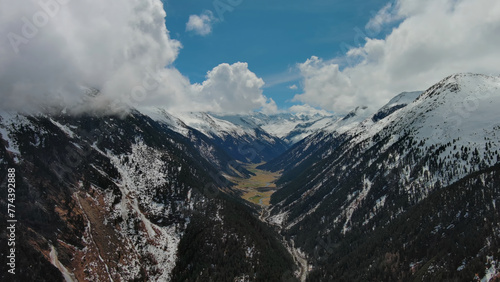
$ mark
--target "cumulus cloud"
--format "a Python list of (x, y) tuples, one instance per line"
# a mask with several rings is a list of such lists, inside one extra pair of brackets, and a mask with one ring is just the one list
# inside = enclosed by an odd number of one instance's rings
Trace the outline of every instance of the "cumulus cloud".
[(216, 112), (237, 113), (249, 112), (255, 109), (264, 108), (268, 111), (272, 111), (276, 106), (275, 102), (263, 95), (262, 87), (265, 85), (264, 81), (248, 69), (248, 63), (237, 62), (232, 65), (225, 63), (219, 65), (207, 73), (206, 80), (201, 84), (194, 84), (195, 95), (194, 100), (202, 102), (204, 110)]
[(294, 85), (290, 85), (288, 88), (291, 90), (297, 90), (298, 89), (297, 85), (293, 84)]
[(278, 109), (277, 105), (273, 99), (271, 98), (269, 98), (265, 104), (260, 108), (260, 112), (270, 115), (272, 114), (276, 114), (280, 112)]
[(164, 22), (165, 14), (160, 0), (143, 0), (71, 1), (65, 0), (27, 1), (16, 1), (0, 0), (3, 12), (0, 21), (1, 46), (0, 51), (0, 90), (2, 94), (3, 106), (16, 109), (25, 106), (27, 100), (35, 104), (51, 103), (55, 101), (67, 104), (79, 103), (86, 88), (100, 89), (101, 93), (94, 103), (105, 104), (116, 99), (141, 85), (148, 75), (160, 72), (175, 60), (181, 47), (179, 42), (170, 38)]
[(207, 10), (208, 11), (204, 11), (201, 15), (190, 15), (189, 18), (188, 22), (186, 24), (186, 31), (192, 31), (199, 35), (204, 36), (209, 35), (212, 31), (212, 26), (215, 20), (215, 17), (214, 17), (212, 12)]
[(347, 112), (357, 105), (366, 105), (374, 109), (382, 105), (395, 95), (401, 92), (411, 90), (423, 90), (448, 75), (459, 72), (473, 72), (498, 75), (500, 62), (498, 47), (500, 43), (500, 2), (493, 0), (398, 0), (393, 6), (385, 6), (366, 27), (381, 28), (375, 24), (393, 23), (395, 18), (401, 21), (385, 39), (366, 38), (365, 44), (359, 47), (349, 49), (343, 61), (347, 61), (347, 66), (339, 66), (340, 59), (325, 60), (314, 56), (298, 66), (303, 77), (304, 93), (295, 96), (294, 100), (337, 112)]
[[(263, 80), (250, 71), (246, 63), (222, 64), (208, 72), (206, 81), (201, 84), (193, 84), (172, 65), (181, 49), (181, 43), (171, 38), (165, 24), (165, 13), (161, 0), (98, 0), (76, 1), (63, 0), (21, 1), (0, 0), (0, 6), (6, 8), (0, 10), (0, 94), (2, 99), (1, 108), (15, 110), (29, 110), (40, 105), (49, 106), (59, 105), (74, 111), (103, 110), (122, 113), (133, 107), (142, 109), (154, 107), (161, 107), (171, 110), (238, 112), (273, 107), (273, 101), (267, 99), (262, 93)], [(94, 98), (88, 98), (93, 89), (100, 91)]]

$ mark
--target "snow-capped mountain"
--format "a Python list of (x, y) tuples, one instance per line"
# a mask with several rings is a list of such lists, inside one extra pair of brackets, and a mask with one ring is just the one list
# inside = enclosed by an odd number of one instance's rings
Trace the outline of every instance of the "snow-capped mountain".
[(283, 169), (290, 172), (291, 175), (296, 175), (314, 163), (322, 158), (324, 152), (330, 151), (343, 141), (347, 131), (354, 128), (371, 115), (367, 107), (357, 107), (341, 118), (334, 118), (322, 119), (317, 122), (318, 125), (312, 133), (301, 140), (286, 152), (269, 162), (259, 167), (260, 168), (273, 171), (278, 171)]
[(338, 120), (338, 116), (326, 113), (284, 113), (268, 115), (260, 113), (254, 113), (256, 114), (240, 115), (235, 115), (219, 116), (219, 118), (244, 127), (256, 128), (259, 127), (271, 135), (280, 138), (288, 144), (293, 145), (318, 130), (321, 129)]
[(416, 91), (412, 92), (404, 92), (396, 96), (392, 99), (385, 105), (376, 112), (372, 117), (372, 122), (376, 122), (388, 116), (399, 109), (405, 107), (409, 104), (416, 100), (422, 93), (422, 91)]
[[(500, 107), (500, 78), (482, 75), (460, 74), (446, 78), (422, 93), (404, 93), (394, 99), (376, 113), (344, 132), (318, 133), (305, 139), (279, 158), (265, 166), (274, 170), (286, 169), (281, 181), (282, 188), (272, 196), (273, 209), (268, 221), (278, 225), (286, 236), (308, 254), (308, 260), (315, 270), (309, 276), (310, 281), (355, 280), (429, 280), (436, 275), (461, 280), (472, 280), (475, 273), (484, 273), (485, 268), (495, 267), (499, 258), (500, 235), (500, 211), (495, 203), (500, 199), (500, 156), (498, 150), (500, 146), (500, 113), (495, 109)], [(351, 265), (349, 261), (356, 261), (356, 266)], [(306, 151), (311, 147), (317, 147), (312, 151)]]
[[(6, 212), (9, 204), (15, 204), (16, 234), (16, 281), (194, 281), (193, 277), (205, 281), (222, 281), (227, 278), (249, 277), (278, 280), (286, 273), (293, 273), (294, 267), (292, 260), (275, 235), (255, 217), (245, 203), (231, 194), (231, 183), (223, 178), (221, 171), (229, 174), (237, 163), (201, 132), (188, 138), (171, 130), (168, 126), (138, 112), (134, 111), (125, 117), (84, 115), (48, 114), (26, 115), (18, 113), (0, 113), (0, 159), (1, 183), (6, 187), (8, 169), (15, 169), (15, 202), (8, 201), (7, 189), (0, 189), (0, 206)], [(0, 280), (8, 280), (7, 264), (2, 262)], [(7, 257), (7, 244), (0, 244), (1, 257)], [(1, 211), (0, 220), (7, 222), (8, 214)], [(6, 232), (1, 232), (0, 241), (7, 242)], [(233, 264), (228, 264), (226, 252), (230, 253)]]
[(156, 109), (147, 114), (152, 118), (165, 124), (171, 129), (189, 138), (193, 135), (193, 130), (200, 132), (211, 139), (237, 161), (258, 163), (276, 158), (288, 149), (293, 144), (322, 129), (334, 126), (340, 120), (337, 116), (329, 114), (300, 114), (286, 113), (270, 115), (259, 113), (240, 115), (219, 115), (201, 112), (170, 113), (161, 109)]
[(243, 137), (247, 135), (255, 137), (259, 131), (268, 134), (264, 138), (270, 141), (276, 137), (290, 145), (294, 144), (317, 131), (333, 124), (340, 119), (337, 115), (324, 113), (288, 113), (270, 114), (256, 113), (236, 115), (225, 115), (197, 112), (169, 113), (161, 109), (159, 110), (153, 110), (150, 116), (157, 120), (160, 120), (168, 124), (173, 130), (185, 135), (188, 133), (187, 126), (204, 133), (207, 136), (225, 138), (230, 135), (234, 137)]
[(149, 115), (154, 119), (166, 125), (171, 129), (181, 134), (195, 142), (200, 132), (210, 139), (219, 148), (224, 151), (235, 160), (247, 163), (258, 163), (270, 160), (278, 156), (286, 150), (289, 146), (281, 139), (268, 133), (258, 126), (253, 124), (235, 123), (217, 117), (208, 113), (200, 112), (177, 113), (174, 115), (160, 109)]

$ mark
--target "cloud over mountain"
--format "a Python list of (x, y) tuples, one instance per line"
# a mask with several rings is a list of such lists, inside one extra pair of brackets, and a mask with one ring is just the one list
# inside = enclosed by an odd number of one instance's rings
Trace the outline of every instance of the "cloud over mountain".
[[(303, 93), (295, 96), (294, 100), (338, 112), (345, 112), (357, 105), (365, 105), (377, 108), (389, 100), (394, 94), (410, 90), (420, 90), (431, 85), (437, 77), (444, 77), (450, 74), (460, 72), (475, 72), (495, 75), (499, 73), (500, 58), (498, 48), (500, 41), (500, 2), (493, 0), (450, 0), (428, 1), (398, 0), (394, 4), (386, 6), (372, 18), (365, 28), (366, 41), (363, 45), (350, 48), (344, 58), (336, 58), (332, 60), (325, 60), (314, 56), (298, 66), (303, 77)], [(392, 32), (382, 40), (369, 35), (377, 34), (380, 29), (388, 25), (395, 25)], [(354, 41), (360, 36), (353, 32)]]
[[(160, 0), (115, 0), (103, 1), (91, 0), (83, 2), (65, 0), (27, 1), (14, 1), (0, 0), (1, 7), (9, 7), (0, 11), (0, 91), (2, 98), (2, 107), (6, 109), (25, 110), (42, 105), (63, 105), (77, 110), (100, 109), (119, 111), (132, 107), (144, 107), (159, 106), (176, 109), (226, 111), (247, 111), (266, 106), (268, 102), (261, 89), (264, 82), (248, 69), (246, 63), (222, 64), (209, 71), (205, 83), (193, 84), (173, 66), (182, 46), (179, 41), (171, 38), (165, 24), (166, 13)], [(101, 91), (98, 96), (87, 102), (85, 93), (89, 88)], [(232, 91), (229, 87), (237, 87)]]

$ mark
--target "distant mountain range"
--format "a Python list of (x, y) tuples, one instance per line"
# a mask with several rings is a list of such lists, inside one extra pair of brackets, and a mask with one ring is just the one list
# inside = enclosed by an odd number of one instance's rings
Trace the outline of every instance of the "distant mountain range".
[[(280, 114), (218, 115), (210, 113), (172, 113), (159, 108), (145, 114), (135, 110), (123, 117), (109, 115), (53, 113), (24, 114), (13, 112), (0, 112), (0, 182), (6, 188), (8, 168), (16, 170), (16, 267), (20, 281), (305, 281), (462, 281), (500, 279), (500, 192), (500, 77), (459, 73), (444, 79), (425, 91), (400, 93), (375, 113), (362, 105), (343, 116), (332, 114)], [(258, 168), (282, 173), (268, 208), (242, 200), (230, 180), (234, 177), (247, 178), (256, 173), (247, 164), (261, 164)], [(7, 189), (0, 189), (0, 221), (7, 222)], [(2, 263), (1, 280), (8, 281), (7, 264)], [(8, 253), (7, 244), (1, 243), (0, 250), (3, 259)], [(6, 230), (0, 232), (0, 242), (7, 242)]]

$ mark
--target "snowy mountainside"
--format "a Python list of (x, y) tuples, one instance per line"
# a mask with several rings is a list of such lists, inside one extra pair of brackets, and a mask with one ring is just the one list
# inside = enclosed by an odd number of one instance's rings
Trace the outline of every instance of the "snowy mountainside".
[(211, 140), (211, 142), (235, 160), (246, 163), (258, 163), (269, 160), (279, 155), (289, 147), (284, 141), (277, 137), (268, 133), (258, 126), (252, 124), (238, 123), (234, 123), (220, 118), (208, 113), (200, 112), (177, 113), (172, 114), (160, 109), (158, 109), (147, 114), (159, 122), (166, 124), (171, 129), (191, 139), (200, 137), (196, 132), (200, 132)]
[(439, 182), (443, 185), (447, 185), (477, 170), (492, 166), (498, 162), (496, 149), (500, 144), (497, 134), (500, 129), (500, 113), (494, 109), (500, 104), (500, 78), (481, 75), (465, 74), (458, 74), (447, 78), (432, 87), (422, 94), (412, 103), (402, 109), (398, 113), (391, 115), (377, 123), (367, 120), (351, 132), (354, 137), (353, 143), (367, 143), (379, 139), (391, 139), (385, 144), (386, 148), (403, 139), (420, 144), (424, 147), (433, 150), (438, 162), (442, 164), (437, 171), (431, 173), (436, 177), (428, 183)]
[(230, 122), (220, 119), (211, 115), (207, 113), (201, 112), (191, 112), (189, 113), (176, 114), (176, 116), (186, 124), (191, 127), (198, 130), (206, 135), (215, 137), (224, 138), (229, 135), (237, 137), (242, 137), (248, 135), (254, 137), (256, 136), (255, 131), (251, 128), (239, 126)]
[[(145, 114), (161, 124), (167, 127), (171, 130), (178, 133), (184, 137), (186, 141), (190, 142), (203, 157), (207, 161), (217, 168), (221, 172), (230, 176), (248, 176), (252, 173), (244, 168), (233, 158), (231, 150), (223, 147), (220, 143), (220, 138), (207, 133), (209, 131), (216, 131), (207, 124), (205, 124), (205, 127), (208, 131), (203, 132), (187, 125), (184, 121), (162, 109), (155, 109), (153, 110), (148, 110)], [(243, 150), (237, 155), (242, 159), (251, 155), (248, 151)], [(206, 117), (211, 120), (205, 113), (197, 113), (192, 116), (197, 116)], [(222, 135), (224, 134), (231, 135), (229, 133), (218, 132)], [(236, 127), (236, 131), (241, 132), (242, 130)], [(202, 124), (202, 118), (197, 124)], [(192, 121), (197, 119), (191, 118)], [(227, 127), (231, 128), (231, 124)]]
[[(212, 262), (199, 264), (184, 281), (192, 281), (209, 273), (216, 277), (275, 277), (294, 270), (293, 263), (272, 231), (252, 232), (247, 230), (266, 228), (257, 220), (251, 221), (251, 211), (239, 200), (221, 191), (230, 191), (230, 182), (220, 180), (219, 169), (212, 160), (208, 160), (192, 141), (137, 111), (124, 117), (84, 115), (48, 114), (27, 115), (4, 112), (0, 114), (0, 162), (1, 180), (5, 185), (7, 168), (16, 168), (17, 269), (25, 270), (16, 277), (23, 281), (62, 281), (66, 278), (81, 281), (113, 281), (132, 280), (169, 281), (183, 272), (177, 265), (194, 261), (193, 257)], [(203, 243), (214, 250), (185, 248), (186, 242), (192, 241), (190, 234), (204, 232)], [(230, 266), (223, 260), (224, 254), (213, 251), (227, 249), (240, 264)], [(6, 189), (2, 189), (0, 204), (3, 210), (7, 210)], [(277, 266), (262, 265), (268, 256), (276, 259)], [(7, 280), (6, 264), (2, 263), (1, 280)], [(250, 247), (252, 258), (243, 260)], [(0, 248), (0, 253), (7, 253), (4, 243)], [(6, 240), (6, 233), (0, 233), (1, 242)], [(0, 213), (1, 220), (7, 220), (5, 213)], [(206, 145), (215, 146), (208, 139)]]
[[(243, 162), (259, 163), (263, 161), (269, 161), (279, 156), (292, 145), (321, 130), (332, 130), (343, 125), (352, 124), (354, 119), (358, 120), (360, 116), (367, 115), (358, 113), (364, 112), (367, 108), (360, 108), (357, 115), (353, 113), (350, 114), (356, 117), (347, 122), (341, 122), (337, 115), (326, 113), (284, 113), (268, 115), (261, 113), (234, 115), (219, 115), (202, 112), (192, 112), (170, 113), (162, 109), (147, 110), (146, 114), (154, 119), (167, 125), (170, 129), (192, 139), (193, 131), (199, 131), (215, 142), (219, 147), (236, 160)], [(252, 152), (252, 157), (241, 156), (248, 151)]]
[[(421, 94), (407, 93), (394, 99), (376, 113), (340, 134), (319, 133), (303, 140), (277, 160), (265, 165), (272, 169), (285, 169), (279, 190), (273, 195), (271, 201), (274, 205), (269, 221), (278, 224), (287, 237), (308, 253), (308, 260), (315, 268), (310, 277), (311, 281), (351, 280), (361, 279), (345, 260), (360, 260), (364, 280), (405, 280), (431, 276), (437, 272), (446, 277), (467, 277), (471, 280), (470, 273), (484, 273), (483, 265), (487, 260), (487, 256), (499, 257), (498, 246), (499, 211), (495, 203), (500, 197), (500, 191), (497, 185), (499, 175), (500, 115), (496, 108), (500, 107), (500, 78), (473, 74), (457, 74), (444, 79)], [(450, 246), (449, 253), (439, 253), (439, 247), (425, 253), (416, 251), (426, 245), (425, 238), (434, 238), (436, 246), (444, 243), (446, 237), (458, 238), (466, 234), (471, 235), (472, 230), (462, 231), (470, 220), (484, 220), (489, 224), (478, 228), (473, 241), (459, 246)], [(361, 258), (359, 253), (368, 248), (363, 243), (367, 238), (375, 246), (387, 244), (400, 254), (386, 253), (383, 248), (371, 248), (372, 252)], [(419, 214), (426, 219), (417, 229), (414, 222), (405, 221)], [(406, 231), (429, 232), (413, 238)], [(308, 165), (286, 166), (299, 160)], [(418, 206), (426, 206), (433, 210), (418, 211)], [(435, 218), (436, 214), (449, 214), (449, 217)], [(304, 154), (312, 146), (316, 151)], [(462, 220), (452, 219), (453, 212)], [(468, 192), (473, 194), (470, 198), (464, 197)], [(473, 217), (471, 205), (476, 205)], [(456, 274), (459, 267), (465, 271)], [(441, 197), (443, 205), (436, 202)], [(443, 234), (442, 227), (449, 230)], [(377, 268), (372, 266), (379, 261)]]
[(372, 121), (375, 122), (384, 118), (401, 108), (402, 108), (416, 100), (422, 93), (422, 91), (416, 91), (412, 92), (403, 92), (396, 96), (392, 99), (375, 113), (372, 118)]
[[(144, 278), (168, 280), (175, 263), (178, 243), (187, 219), (182, 213), (189, 208), (185, 198), (189, 187), (178, 182), (182, 173), (177, 167), (189, 168), (187, 164), (175, 159), (175, 146), (183, 146), (172, 141), (161, 150), (145, 145), (141, 131), (148, 128), (117, 126), (125, 124), (118, 118), (102, 118), (36, 115), (26, 116), (14, 113), (1, 113), (2, 139), (9, 143), (1, 158), (2, 172), (7, 167), (14, 167), (18, 176), (17, 198), (19, 229), (26, 237), (18, 242), (23, 247), (36, 249), (34, 256), (39, 258), (37, 265), (47, 268), (54, 267), (42, 257), (52, 250), (59, 256), (57, 267), (63, 266), (74, 280), (126, 280)], [(143, 125), (139, 116), (133, 116), (131, 123)], [(41, 273), (25, 272), (35, 278)], [(24, 258), (20, 253), (21, 266)], [(142, 171), (137, 171), (137, 167), (142, 167)], [(54, 276), (54, 281), (61, 280)]]

